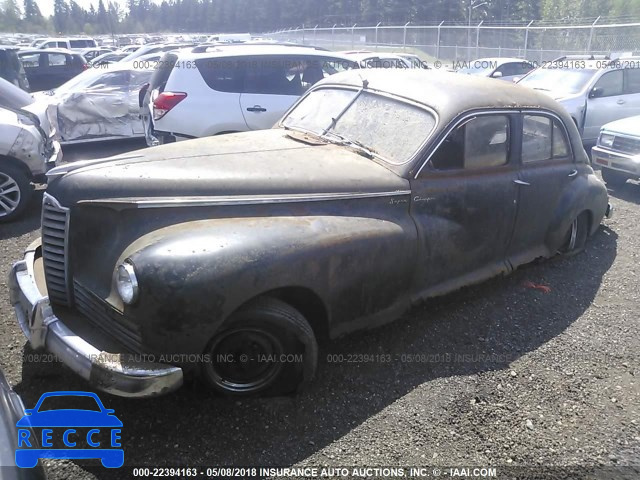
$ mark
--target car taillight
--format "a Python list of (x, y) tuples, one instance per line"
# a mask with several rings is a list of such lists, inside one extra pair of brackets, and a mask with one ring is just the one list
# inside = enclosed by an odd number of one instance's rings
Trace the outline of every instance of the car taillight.
[(83, 63), (82, 67), (83, 71), (88, 69), (89, 68), (89, 64), (87, 63)]
[(181, 92), (163, 92), (158, 95), (155, 99), (153, 103), (153, 114), (154, 120), (158, 120), (168, 113), (168, 112), (184, 99), (187, 97), (187, 93)]

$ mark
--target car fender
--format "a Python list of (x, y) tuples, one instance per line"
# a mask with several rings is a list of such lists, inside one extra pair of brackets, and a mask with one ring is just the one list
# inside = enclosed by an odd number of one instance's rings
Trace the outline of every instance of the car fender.
[[(128, 257), (134, 265), (140, 289), (139, 303), (126, 311), (141, 322), (151, 321), (154, 326), (142, 324), (143, 333), (157, 349), (186, 352), (201, 351), (224, 320), (239, 307), (251, 299), (277, 289), (296, 287), (311, 291), (325, 305), (327, 330), (349, 330), (344, 325), (376, 314), (406, 300), (407, 307), (417, 249), (417, 234), (408, 212), (399, 219), (334, 216), (302, 216), (212, 219), (170, 226), (137, 239), (121, 256), (120, 261)], [(166, 333), (178, 330), (186, 334), (187, 344), (179, 345)]]
[(584, 211), (588, 211), (590, 215), (590, 226), (589, 235), (595, 234), (606, 212), (608, 203), (608, 197), (606, 188), (600, 179), (595, 174), (589, 165), (577, 166), (578, 170), (588, 169), (587, 174), (579, 173), (576, 178), (565, 187), (557, 208), (553, 215), (546, 239), (546, 244), (551, 252), (555, 252), (561, 247), (573, 220)]

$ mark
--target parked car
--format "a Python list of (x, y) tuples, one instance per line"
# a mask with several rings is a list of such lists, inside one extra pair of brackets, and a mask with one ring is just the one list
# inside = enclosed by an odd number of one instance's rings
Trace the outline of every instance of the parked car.
[(61, 151), (59, 143), (53, 140), (51, 132), (42, 128), (37, 116), (23, 108), (33, 101), (30, 95), (4, 80), (0, 78), (0, 223), (14, 220), (22, 214), (32, 197), (35, 183), (46, 183), (45, 173), (61, 159)]
[(593, 161), (601, 167), (601, 173), (604, 180), (609, 186), (618, 187), (624, 184), (627, 180), (632, 179), (636, 180), (640, 179), (640, 115), (611, 122), (603, 126), (596, 145), (592, 150)]
[(30, 86), (23, 66), (17, 54), (18, 48), (11, 46), (6, 46), (0, 45), (0, 77), (17, 86), (26, 92), (30, 91)]
[[(35, 468), (20, 468), (16, 466), (15, 453), (19, 445), (18, 429), (15, 424), (27, 413), (21, 398), (11, 387), (1, 369), (0, 371), (0, 471), (2, 480), (44, 480), (46, 476), (42, 462), (37, 462)], [(29, 430), (33, 445), (37, 445), (38, 438), (31, 426), (25, 426), (20, 428)]]
[(32, 91), (50, 90), (59, 86), (88, 68), (88, 64), (81, 54), (69, 50), (59, 49), (40, 49), (36, 50), (22, 50), (17, 53), (22, 63)]
[(167, 53), (159, 62), (141, 106), (146, 127), (148, 144), (163, 143), (224, 133), (271, 128), (294, 102), (312, 85), (318, 81), (341, 70), (358, 67), (356, 62), (343, 55), (309, 48), (277, 45), (246, 45), (219, 46), (203, 51), (199, 48), (176, 53)]
[(428, 69), (430, 68), (425, 61), (421, 60), (418, 55), (400, 52), (395, 55), (397, 55), (403, 58), (410, 63), (411, 68), (419, 68)]
[(92, 61), (97, 57), (105, 54), (113, 52), (114, 50), (113, 48), (105, 47), (97, 47), (95, 48), (90, 48), (82, 49), (80, 52), (84, 58), (88, 61)]
[(151, 44), (142, 46), (131, 53), (122, 59), (123, 62), (130, 62), (135, 60), (139, 60), (141, 57), (161, 52), (166, 52), (194, 46), (194, 44), (190, 43), (168, 43), (166, 44)]
[(472, 61), (467, 65), (457, 71), (462, 74), (474, 75), (494, 78), (502, 80), (511, 81), (526, 74), (535, 68), (533, 64), (527, 60), (515, 58), (484, 58)]
[(360, 68), (365, 68), (369, 69), (374, 68), (413, 68), (413, 67), (410, 61), (398, 55), (387, 53), (363, 52), (358, 52), (354, 53), (345, 53), (346, 56), (358, 63)]
[(51, 37), (53, 38), (39, 39), (34, 41), (35, 45), (32, 44), (33, 47), (44, 49), (50, 49), (57, 48), (73, 50), (82, 50), (88, 48), (94, 48), (99, 47), (93, 38), (87, 37), (70, 37), (66, 38), (58, 37)]
[(558, 101), (567, 109), (581, 133), (584, 145), (593, 145), (596, 141), (603, 125), (616, 120), (640, 114), (640, 57), (631, 57), (612, 60), (605, 58), (577, 57), (567, 57), (551, 62), (531, 72), (520, 80), (518, 84), (544, 92)]
[(56, 133), (56, 138), (64, 144), (138, 137), (144, 137), (144, 125), (140, 117), (138, 94), (141, 86), (149, 82), (154, 68), (161, 54), (153, 54), (142, 58), (139, 62), (121, 62), (105, 65), (100, 68), (91, 68), (50, 92), (44, 92), (36, 96), (36, 102), (26, 108), (38, 116), (43, 124), (50, 125)]
[[(276, 128), (174, 143), (106, 159), (71, 164), (53, 169), (44, 199), (42, 238), (28, 247), (23, 260), (14, 265), (8, 282), (18, 321), (34, 348), (45, 347), (95, 386), (118, 395), (145, 396), (163, 394), (181, 386), (183, 371), (198, 372), (205, 383), (218, 392), (236, 395), (289, 393), (312, 378), (317, 364), (317, 341), (393, 320), (414, 303), (509, 271), (536, 258), (578, 253), (609, 211), (606, 187), (594, 173), (571, 118), (557, 103), (543, 94), (508, 83), (467, 76), (414, 69), (402, 71), (353, 70), (323, 79), (287, 112)], [(87, 322), (104, 332), (92, 342), (113, 341), (122, 349), (111, 356), (75, 332), (74, 321)], [(142, 356), (116, 355), (122, 352), (140, 352), (173, 360), (159, 364), (141, 363)], [(69, 309), (82, 315), (64, 316)]]
[(110, 53), (105, 53), (96, 57), (92, 59), (90, 63), (92, 67), (96, 67), (118, 62), (125, 58), (128, 54), (124, 52), (108, 52)]

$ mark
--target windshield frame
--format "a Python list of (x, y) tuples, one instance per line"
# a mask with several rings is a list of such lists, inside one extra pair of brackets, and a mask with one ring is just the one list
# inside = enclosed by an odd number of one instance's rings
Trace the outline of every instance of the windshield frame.
[[(281, 118), (274, 128), (280, 128), (286, 131), (291, 130), (314, 136), (325, 142), (340, 145), (339, 142), (330, 142), (327, 136), (299, 127), (284, 125), (284, 121), (297, 106), (306, 99), (306, 97), (316, 91), (324, 89), (331, 90), (346, 90), (355, 93), (357, 98), (364, 92), (370, 93), (422, 109), (434, 117), (434, 126), (419, 145), (413, 154), (404, 161), (400, 163), (387, 158), (383, 155), (378, 154), (372, 146), (364, 145), (368, 150), (373, 150), (373, 155), (367, 158), (405, 178), (409, 178), (409, 174), (415, 163), (420, 160), (431, 141), (438, 133), (440, 126), (440, 117), (436, 111), (428, 105), (405, 96), (393, 94), (385, 91), (362, 85), (326, 83), (322, 83), (311, 88), (292, 105)], [(348, 145), (341, 145), (345, 148), (353, 148)], [(367, 80), (363, 78), (364, 83)]]

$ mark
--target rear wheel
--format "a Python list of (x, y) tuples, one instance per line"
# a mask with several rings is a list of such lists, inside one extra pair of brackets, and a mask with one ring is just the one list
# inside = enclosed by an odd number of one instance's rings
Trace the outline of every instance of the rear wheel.
[(619, 187), (625, 184), (629, 177), (629, 176), (622, 172), (618, 172), (618, 171), (602, 167), (601, 171), (603, 179), (607, 185), (614, 187)]
[(588, 235), (589, 223), (589, 217), (587, 212), (583, 212), (573, 220), (565, 236), (565, 239), (563, 244), (559, 251), (562, 254), (569, 256), (575, 255), (584, 249)]
[(209, 358), (202, 366), (202, 375), (208, 386), (219, 393), (238, 396), (271, 395), (280, 395), (293, 392), (313, 377), (317, 365), (318, 347), (313, 331), (303, 315), (290, 305), (275, 298), (263, 297), (250, 302), (242, 307), (229, 318), (210, 342), (206, 352)]
[(33, 194), (33, 188), (27, 175), (13, 165), (0, 165), (0, 222), (8, 222), (14, 220), (22, 213), (27, 206)]

